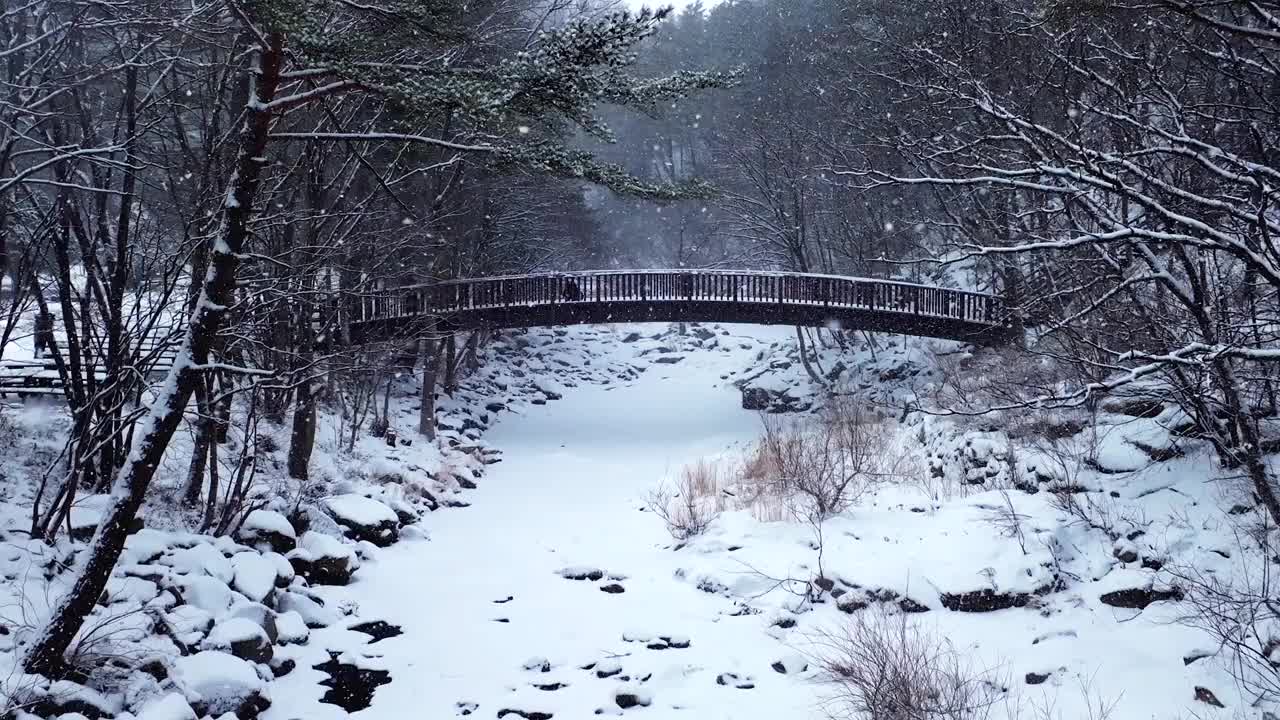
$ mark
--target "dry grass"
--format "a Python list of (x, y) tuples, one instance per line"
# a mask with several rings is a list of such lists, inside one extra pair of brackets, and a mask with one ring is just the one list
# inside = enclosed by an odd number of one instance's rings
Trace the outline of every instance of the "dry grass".
[(907, 614), (870, 609), (853, 615), (840, 631), (820, 635), (815, 641), (816, 663), (827, 688), (826, 709), (831, 718), (865, 718), (869, 720), (982, 720), (993, 717), (995, 708), (1006, 701), (1005, 684), (992, 672), (975, 668), (948, 640), (916, 625)]
[(674, 484), (665, 483), (650, 494), (647, 500), (647, 507), (662, 519), (673, 538), (683, 541), (704, 533), (725, 508), (723, 489), (728, 476), (722, 464), (701, 460), (682, 468)]
[(856, 397), (834, 397), (816, 417), (790, 421), (764, 414), (762, 437), (736, 462), (730, 459), (705, 460), (683, 467), (677, 479), (652, 493), (648, 505), (668, 523), (673, 535), (683, 539), (700, 526), (703, 515), (732, 510), (746, 510), (759, 522), (819, 521), (844, 510), (880, 483), (908, 480), (919, 470), (914, 457), (891, 424), (870, 413)]
[(867, 405), (856, 396), (832, 397), (815, 420), (808, 423), (789, 422), (772, 416), (764, 416), (764, 434), (745, 466), (743, 479), (752, 485), (750, 496), (755, 498), (782, 499), (798, 519), (821, 520), (841, 512), (879, 484), (906, 479), (916, 469), (894, 427), (867, 410)]

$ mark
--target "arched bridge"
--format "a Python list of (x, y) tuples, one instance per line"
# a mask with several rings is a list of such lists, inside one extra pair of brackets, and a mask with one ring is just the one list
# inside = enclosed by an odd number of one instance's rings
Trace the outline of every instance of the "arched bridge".
[(1004, 299), (996, 295), (892, 281), (825, 275), (754, 271), (678, 270), (635, 270), (561, 273), (467, 279), (401, 287), (363, 299), (350, 311), (351, 340), (356, 343), (397, 338), (431, 321), (444, 330), (523, 327), (616, 322), (717, 322), (830, 327), (993, 343), (1003, 342), (1010, 336)]

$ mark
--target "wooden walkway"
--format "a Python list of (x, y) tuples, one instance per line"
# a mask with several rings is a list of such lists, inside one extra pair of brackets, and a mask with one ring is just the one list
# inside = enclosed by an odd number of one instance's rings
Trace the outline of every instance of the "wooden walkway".
[(714, 322), (831, 327), (991, 343), (1005, 342), (1009, 336), (1006, 307), (1001, 296), (903, 282), (825, 275), (767, 272), (692, 270), (641, 270), (563, 273), (469, 279), (403, 287), (364, 299), (351, 310), (351, 337), (354, 342), (389, 340), (421, 330), (429, 321), (446, 330), (510, 328), (610, 322)]
[[(1005, 342), (1010, 336), (1004, 299), (996, 295), (891, 281), (826, 275), (767, 272), (691, 270), (642, 270), (562, 273), (457, 280), (396, 288), (360, 298), (342, 309), (354, 344), (410, 339), (426, 329), (447, 331), (624, 322), (709, 322), (812, 326), (904, 334), (994, 344)], [(61, 395), (62, 383), (51, 360), (19, 362), (0, 361), (0, 396)], [(164, 327), (145, 340), (137, 351), (141, 373), (168, 371), (179, 338)]]

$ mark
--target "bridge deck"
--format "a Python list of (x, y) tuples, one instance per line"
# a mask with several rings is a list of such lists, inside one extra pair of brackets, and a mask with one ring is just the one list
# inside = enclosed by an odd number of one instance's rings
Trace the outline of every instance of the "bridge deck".
[(352, 311), (352, 339), (357, 342), (392, 338), (421, 329), (421, 322), (434, 322), (448, 329), (505, 328), (590, 323), (665, 321), (708, 321), (787, 325), (828, 326), (997, 343), (1008, 337), (1007, 315), (1002, 298), (995, 295), (884, 280), (795, 273), (689, 270), (643, 270), (565, 273), (458, 280), (397, 288), (367, 299)]

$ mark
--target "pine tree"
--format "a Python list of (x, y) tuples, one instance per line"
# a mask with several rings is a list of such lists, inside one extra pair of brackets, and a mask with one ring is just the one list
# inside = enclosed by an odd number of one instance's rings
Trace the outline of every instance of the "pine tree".
[[(210, 349), (232, 301), (240, 259), (252, 250), (252, 225), (257, 194), (269, 166), (268, 154), (273, 144), (324, 137), (354, 142), (415, 143), (483, 157), (495, 164), (598, 183), (618, 192), (668, 200), (707, 194), (708, 188), (697, 181), (678, 185), (647, 183), (568, 144), (574, 130), (608, 141), (613, 135), (595, 113), (602, 102), (648, 111), (687, 93), (731, 83), (733, 76), (714, 72), (681, 72), (666, 78), (642, 80), (629, 74), (635, 44), (652, 34), (669, 11), (620, 12), (575, 22), (536, 37), (527, 50), (496, 59), (468, 29), (469, 21), (487, 5), (449, 0), (376, 0), (359, 4), (344, 0), (238, 0), (227, 4), (251, 41), (245, 68), (250, 86), (233, 172), (227, 182), (220, 226), (209, 245), (207, 266), (179, 353), (146, 417), (140, 423), (85, 561), (69, 591), (60, 599), (47, 626), (28, 649), (22, 665), (27, 672), (56, 675), (64, 670), (64, 655), (104, 589), (162, 457), (207, 366)], [(354, 95), (370, 104), (372, 116), (387, 118), (386, 126), (363, 132), (279, 132), (275, 126), (287, 112)], [(453, 113), (461, 127), (450, 138), (427, 136), (418, 130), (439, 113)]]

